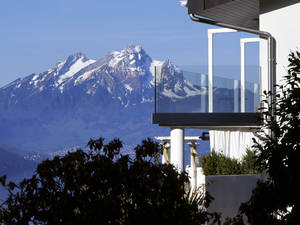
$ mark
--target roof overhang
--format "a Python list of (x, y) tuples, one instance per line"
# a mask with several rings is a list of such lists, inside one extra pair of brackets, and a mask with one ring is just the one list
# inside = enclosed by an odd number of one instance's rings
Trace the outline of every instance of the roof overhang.
[(260, 4), (259, 0), (188, 0), (187, 7), (188, 5), (188, 13), (211, 19), (211, 20), (228, 24), (241, 27), (244, 27), (257, 30), (259, 29), (259, 18)]

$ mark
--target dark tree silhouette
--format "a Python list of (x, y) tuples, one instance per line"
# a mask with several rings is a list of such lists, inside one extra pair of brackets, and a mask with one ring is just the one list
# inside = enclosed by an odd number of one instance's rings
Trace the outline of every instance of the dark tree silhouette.
[(275, 116), (272, 115), (270, 105), (267, 100), (271, 93), (265, 93), (267, 98), (263, 101), (268, 106), (267, 111), (263, 113), (265, 124), (260, 131), (261, 139), (260, 143), (256, 141), (254, 147), (258, 150), (259, 154), (258, 158), (261, 169), (265, 171), (267, 175), (266, 179), (260, 181), (254, 190), (251, 199), (240, 207), (240, 213), (236, 218), (227, 221), (227, 224), (243, 224), (241, 219), (242, 215), (246, 215), (250, 224), (255, 225), (268, 225), (299, 224), (300, 218), (300, 123), (300, 53), (296, 52), (289, 55), (289, 60), (288, 73), (284, 78), (284, 84), (279, 86), (276, 94), (277, 102), (273, 103), (275, 107)]
[(185, 188), (188, 178), (186, 173), (179, 173), (172, 165), (160, 164), (154, 160), (156, 155), (161, 151), (158, 144), (149, 139), (144, 141), (135, 148), (135, 158), (131, 159), (128, 155), (121, 155), (122, 143), (119, 139), (115, 139), (104, 146), (102, 138), (95, 140), (90, 140), (88, 144), (89, 151), (78, 150), (63, 157), (56, 157), (51, 160), (46, 160), (39, 164), (35, 173), (30, 179), (24, 179), (20, 184), (6, 183), (6, 177), (1, 177), (1, 182), (8, 190), (10, 194), (6, 201), (2, 203), (0, 211), (0, 224), (7, 224), (82, 224), (131, 224), (147, 225), (160, 224), (202, 224), (209, 220), (217, 219), (216, 215), (205, 212), (200, 206), (207, 206), (209, 201), (204, 199), (203, 195), (199, 195), (191, 199)]

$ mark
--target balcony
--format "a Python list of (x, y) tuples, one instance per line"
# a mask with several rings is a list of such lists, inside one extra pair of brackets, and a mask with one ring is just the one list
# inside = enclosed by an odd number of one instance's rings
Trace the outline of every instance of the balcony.
[(214, 76), (208, 76), (208, 66), (204, 66), (192, 69), (188, 68), (180, 68), (176, 67), (169, 62), (166, 62), (155, 70), (155, 110), (153, 114), (153, 123), (162, 126), (172, 126), (208, 129), (222, 127), (257, 127), (261, 125), (260, 103), (261, 89), (259, 71), (259, 66), (247, 66), (243, 69), (244, 73), (244, 79), (241, 75), (241, 66), (213, 66)]

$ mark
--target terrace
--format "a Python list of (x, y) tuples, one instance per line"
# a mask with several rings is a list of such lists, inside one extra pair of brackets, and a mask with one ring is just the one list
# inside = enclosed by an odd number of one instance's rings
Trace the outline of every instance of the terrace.
[(261, 124), (261, 114), (259, 110), (262, 95), (261, 88), (261, 78), (259, 65), (254, 66), (247, 65), (246, 54), (246, 47), (248, 43), (259, 42), (259, 38), (244, 38), (240, 39), (241, 53), (241, 61), (240, 65), (232, 66), (218, 66), (214, 65), (214, 56), (218, 54), (216, 49), (213, 48), (214, 36), (223, 33), (236, 32), (236, 30), (228, 29), (208, 29), (208, 44), (209, 48), (208, 55), (208, 65), (195, 68), (180, 68), (180, 70), (171, 73), (165, 68), (156, 67), (155, 74), (155, 107), (153, 115), (153, 123), (162, 126), (178, 126), (188, 128), (200, 128), (209, 129), (229, 127), (232, 128), (241, 128), (245, 127), (258, 128)]

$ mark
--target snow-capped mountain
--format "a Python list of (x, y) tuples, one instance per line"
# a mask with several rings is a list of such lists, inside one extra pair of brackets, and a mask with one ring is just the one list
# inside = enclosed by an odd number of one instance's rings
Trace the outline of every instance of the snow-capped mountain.
[(87, 59), (85, 55), (81, 53), (77, 53), (58, 63), (51, 69), (39, 74), (33, 74), (15, 81), (0, 89), (0, 112), (5, 108), (15, 108), (19, 110), (18, 105), (29, 105), (34, 108), (44, 109), (51, 104), (57, 105), (60, 102), (65, 105), (71, 102), (74, 104), (93, 99), (103, 99), (104, 95), (107, 101), (108, 97), (113, 102), (118, 102), (125, 107), (146, 102), (153, 102), (154, 72), (155, 66), (160, 73), (156, 75), (164, 87), (162, 94), (172, 98), (181, 98), (200, 93), (192, 84), (183, 79), (182, 71), (168, 60), (164, 61), (153, 60), (140, 46), (129, 45), (124, 49), (120, 51), (113, 51), (98, 60)]
[(27, 76), (16, 80), (0, 89), (0, 143), (30, 151), (56, 151), (74, 146), (82, 146), (92, 137), (104, 136), (109, 138), (120, 137), (129, 144), (134, 144), (138, 142), (144, 137), (158, 135), (158, 127), (151, 125), (151, 114), (154, 109), (154, 79), (156, 70), (156, 82), (159, 93), (158, 98), (162, 99), (161, 103), (169, 102), (201, 94), (203, 91), (194, 86), (184, 79), (182, 71), (175, 65), (168, 60), (164, 61), (153, 60), (141, 46), (130, 45), (120, 51), (114, 51), (110, 52), (98, 60), (88, 59), (83, 53), (77, 53), (58, 63), (52, 68), (44, 72)]

